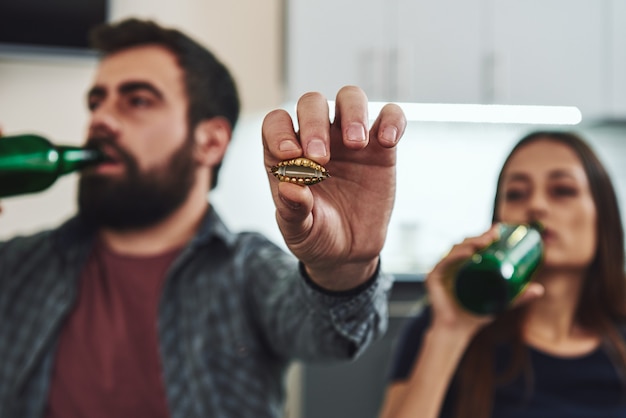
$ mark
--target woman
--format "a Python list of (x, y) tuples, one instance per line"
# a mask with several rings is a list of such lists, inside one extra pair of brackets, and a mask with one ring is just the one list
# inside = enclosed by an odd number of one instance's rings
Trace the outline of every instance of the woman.
[(624, 341), (626, 318), (626, 282), (624, 272), (623, 230), (614, 189), (605, 169), (589, 146), (575, 134), (559, 132), (535, 132), (525, 137), (513, 148), (499, 176), (494, 206), (493, 222), (522, 223), (537, 221), (543, 224), (544, 260), (532, 283), (508, 311), (496, 317), (472, 315), (458, 307), (446, 287), (461, 262), (498, 237), (495, 227), (480, 236), (469, 238), (455, 246), (432, 270), (426, 281), (430, 304), (423, 314), (411, 321), (400, 341), (392, 375), (382, 410), (382, 418), (413, 417), (551, 417), (626, 417), (626, 345)]

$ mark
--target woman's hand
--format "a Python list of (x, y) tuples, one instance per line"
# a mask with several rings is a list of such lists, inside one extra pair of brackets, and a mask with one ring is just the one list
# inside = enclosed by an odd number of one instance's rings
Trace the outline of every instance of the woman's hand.
[[(463, 309), (454, 298), (452, 290), (453, 281), (460, 266), (476, 252), (486, 247), (498, 238), (498, 228), (494, 226), (480, 236), (467, 238), (462, 242), (452, 247), (450, 251), (434, 268), (427, 277), (426, 285), (433, 312), (433, 328), (443, 329), (471, 337), (481, 328), (494, 320), (494, 315), (477, 315)], [(542, 284), (531, 283), (521, 295), (514, 302), (515, 306), (525, 303), (542, 295), (544, 291)]]

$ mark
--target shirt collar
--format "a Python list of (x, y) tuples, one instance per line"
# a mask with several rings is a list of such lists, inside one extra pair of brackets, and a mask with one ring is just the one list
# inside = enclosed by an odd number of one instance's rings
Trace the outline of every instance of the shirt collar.
[(215, 237), (225, 243), (230, 249), (236, 244), (236, 235), (229, 230), (215, 210), (213, 206), (209, 206), (205, 215), (196, 234), (191, 243), (193, 247), (204, 245), (208, 243)]

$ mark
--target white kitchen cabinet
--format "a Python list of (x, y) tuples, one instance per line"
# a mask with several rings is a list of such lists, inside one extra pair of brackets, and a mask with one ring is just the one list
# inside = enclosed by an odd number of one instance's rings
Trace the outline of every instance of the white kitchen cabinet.
[(626, 5), (623, 0), (440, 0), (436, 2), (417, 0), (314, 1), (292, 0), (288, 2), (287, 56), (288, 96), (296, 99), (304, 90), (319, 90), (332, 95), (343, 84), (357, 84), (363, 86), (371, 99), (396, 101), (565, 105), (579, 106), (585, 117), (626, 114)]
[(313, 2), (304, 0), (290, 0), (287, 4), (287, 98), (293, 100), (306, 91), (319, 90), (328, 95), (334, 94), (341, 85), (356, 84), (363, 87), (371, 100), (467, 102), (476, 102), (481, 94), (480, 72), (482, 59), (481, 8), (475, 6), (485, 0), (443, 0), (436, 2), (421, 0), (351, 0), (344, 1), (320, 0)]
[(485, 78), (489, 57), (487, 38), (489, 37), (488, 20), (485, 11), (485, 0), (440, 0), (436, 1), (414, 0), (398, 0), (396, 19), (397, 23), (397, 37), (396, 41), (399, 59), (398, 84), (396, 100), (419, 102), (478, 103), (488, 100), (487, 86)]
[(626, 117), (626, 2), (623, 0), (611, 0), (609, 13), (612, 18), (610, 27), (611, 29), (611, 37), (610, 50), (611, 56), (610, 73), (610, 100), (609, 104), (610, 108), (608, 114), (609, 117)]
[(295, 100), (307, 91), (322, 91), (330, 100), (341, 86), (351, 84), (362, 85), (367, 72), (373, 69), (366, 61), (370, 51), (382, 51), (388, 38), (387, 21), (385, 14), (385, 0), (348, 0), (344, 1), (324, 0), (288, 0), (286, 4), (286, 44), (287, 100)]
[(549, 105), (571, 105), (580, 107), (584, 118), (597, 116), (606, 112), (610, 104), (610, 72), (611, 52), (609, 47), (611, 43), (610, 19), (607, 0), (498, 0), (493, 2), (494, 102), (512, 104)]

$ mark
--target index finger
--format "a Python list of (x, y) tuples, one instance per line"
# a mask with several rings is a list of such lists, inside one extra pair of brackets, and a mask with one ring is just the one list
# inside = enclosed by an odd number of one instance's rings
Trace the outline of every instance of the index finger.
[(291, 117), (287, 111), (280, 109), (271, 112), (266, 115), (263, 121), (262, 128), (262, 139), (265, 152), (264, 158), (266, 166), (272, 166), (278, 161), (291, 159), (302, 155), (302, 151), (294, 127)]

